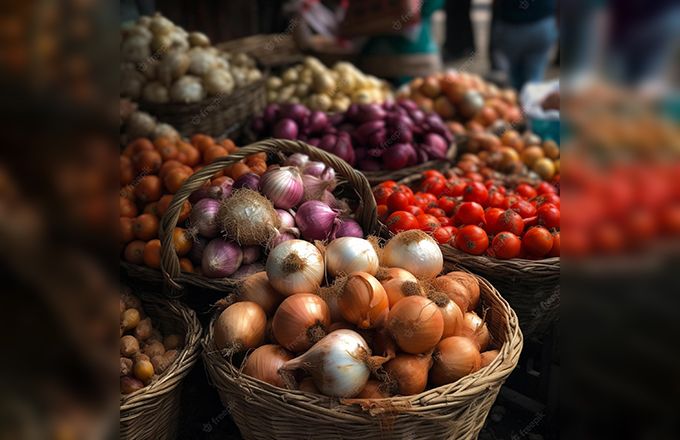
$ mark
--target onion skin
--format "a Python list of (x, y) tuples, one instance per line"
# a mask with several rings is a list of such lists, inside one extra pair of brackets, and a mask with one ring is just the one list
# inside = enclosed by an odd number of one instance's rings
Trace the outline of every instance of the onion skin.
[(338, 305), (341, 315), (346, 321), (354, 324), (361, 329), (367, 329), (382, 326), (389, 312), (389, 302), (386, 292), (378, 280), (367, 272), (355, 272), (349, 275), (345, 283), (343, 291), (338, 298)]
[(381, 282), (388, 296), (389, 304), (390, 308), (394, 307), (398, 301), (406, 297), (415, 295), (424, 296), (424, 291), (418, 283), (418, 279), (409, 272), (400, 268), (387, 268), (379, 274)]
[(364, 387), (361, 391), (355, 398), (362, 399), (377, 399), (388, 398), (392, 396), (392, 395), (384, 384), (374, 379), (369, 379)]
[(481, 353), (481, 367), (479, 368), (483, 368), (491, 364), (496, 357), (498, 356), (499, 352), (499, 350), (490, 350)]
[(276, 311), (272, 323), (272, 331), (277, 342), (283, 347), (293, 352), (297, 353), (306, 351), (325, 336), (331, 323), (330, 311), (323, 299), (316, 295), (300, 293), (287, 297)]
[(279, 369), (288, 361), (293, 359), (293, 355), (282, 347), (272, 344), (268, 344), (259, 347), (252, 352), (247, 358), (242, 372), (247, 375), (281, 388), (286, 388), (286, 384), (284, 379), (279, 373)]
[(293, 166), (287, 167), (278, 167), (272, 168), (264, 173), (261, 177), (259, 182), (261, 191), (273, 204), (275, 208), (284, 209), (289, 209), (297, 205), (302, 199), (304, 192), (303, 181), (299, 169)]
[(288, 296), (298, 293), (316, 292), (324, 278), (324, 264), (322, 255), (316, 247), (310, 243), (302, 240), (287, 240), (273, 248), (269, 254), (266, 265), (266, 270), (269, 281), (276, 290), (283, 295)]
[(389, 312), (386, 326), (389, 332), (401, 350), (407, 353), (414, 354), (424, 353), (434, 348), (442, 337), (444, 326), (443, 318), (436, 304), (427, 298), (419, 296), (410, 296), (399, 301)]
[(253, 302), (245, 301), (243, 302), (238, 302), (230, 306), (221, 313), (214, 325), (214, 337), (215, 343), (219, 349), (227, 349), (228, 351), (235, 352), (256, 348), (261, 345), (264, 340), (266, 325), (266, 315), (263, 309), (257, 304)]
[(437, 276), (443, 270), (443, 256), (438, 244), (433, 238), (422, 231), (418, 230), (409, 230), (400, 233), (391, 238), (388, 242), (383, 251), (383, 265), (389, 267), (400, 267), (410, 272), (419, 279), (431, 279)]
[(348, 218), (341, 218), (335, 231), (334, 236), (336, 238), (347, 237), (351, 237), (364, 238), (364, 232), (359, 223), (352, 219)]
[(219, 215), (219, 220), (222, 226), (222, 232), (241, 245), (265, 245), (275, 235), (280, 225), (280, 218), (269, 200), (258, 192), (243, 188), (234, 191), (230, 197), (223, 200)]
[(192, 208), (189, 223), (191, 227), (196, 229), (199, 234), (207, 238), (212, 238), (216, 237), (219, 231), (217, 220), (218, 213), (220, 208), (220, 202), (216, 200), (208, 198), (204, 198), (195, 203)]
[(326, 269), (331, 276), (335, 277), (341, 274), (347, 274), (355, 272), (364, 272), (374, 276), (377, 272), (379, 267), (379, 258), (372, 244), (367, 240), (361, 238), (351, 237), (343, 237), (332, 241), (326, 248), (325, 254), (326, 264)]
[(242, 252), (240, 247), (232, 242), (225, 241), (219, 237), (210, 241), (206, 246), (202, 254), (201, 267), (203, 275), (213, 278), (218, 278), (230, 276), (237, 271), (241, 264), (242, 260)]
[(305, 377), (305, 378), (301, 380), (298, 386), (298, 390), (301, 391), (316, 394), (321, 394), (320, 392), (314, 383), (313, 379), (310, 377)]
[(467, 289), (469, 301), (470, 301), (469, 307), (466, 311), (461, 307), (462, 312), (474, 310), (476, 309), (479, 303), (480, 295), (480, 287), (478, 279), (473, 275), (469, 273), (460, 271), (453, 271), (446, 274), (445, 276), (453, 279), (459, 282)]
[(385, 364), (383, 367), (388, 377), (389, 383), (393, 385), (399, 395), (406, 396), (418, 394), (424, 391), (427, 385), (428, 379), (428, 372), (433, 362), (431, 353), (415, 355), (411, 354), (400, 354), (396, 357)]
[(272, 315), (284, 298), (273, 288), (269, 282), (266, 272), (262, 271), (249, 276), (245, 279), (239, 287), (238, 292), (240, 300), (254, 302), (260, 306), (268, 316)]
[(460, 335), (470, 339), (476, 343), (480, 351), (486, 350), (490, 342), (490, 334), (486, 324), (475, 312), (466, 312), (464, 315), (460, 331)]
[(310, 241), (317, 240), (323, 241), (327, 239), (332, 232), (338, 213), (331, 208), (325, 203), (318, 200), (310, 200), (302, 204), (298, 209), (296, 215), (296, 223), (303, 238)]
[(433, 356), (434, 361), (430, 373), (430, 380), (435, 386), (439, 386), (455, 382), (461, 378), (480, 369), (481, 361), (481, 357), (479, 351), (473, 341), (467, 338), (457, 336), (453, 336), (442, 340), (438, 345)]
[[(430, 297), (438, 306), (444, 320), (444, 329), (442, 339), (451, 336), (460, 335), (463, 324), (464, 316), (457, 304), (445, 295), (441, 294), (436, 294)], [(438, 295), (442, 295), (442, 298), (434, 298)]]

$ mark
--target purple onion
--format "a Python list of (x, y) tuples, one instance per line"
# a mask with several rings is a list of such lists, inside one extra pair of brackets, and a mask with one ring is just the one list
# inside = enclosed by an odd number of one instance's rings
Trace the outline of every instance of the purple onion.
[(208, 277), (215, 278), (227, 277), (237, 271), (241, 264), (243, 256), (241, 248), (232, 242), (217, 238), (210, 241), (205, 248), (202, 256), (201, 267), (203, 274)]
[(358, 162), (358, 166), (360, 170), (367, 171), (378, 171), (382, 170), (382, 165), (376, 160), (369, 157), (366, 157)]
[(377, 104), (361, 104), (358, 109), (357, 119), (363, 122), (370, 121), (381, 120), (385, 118), (386, 112)]
[(333, 182), (326, 180), (310, 175), (306, 174), (302, 176), (304, 189), (303, 201), (315, 200), (319, 200), (326, 190), (330, 188)]
[(275, 236), (269, 241), (268, 247), (271, 251), (273, 249), (280, 244), (286, 241), (295, 239), (299, 238), (290, 232), (282, 232)]
[(365, 143), (370, 135), (375, 132), (385, 128), (385, 122), (382, 120), (375, 120), (366, 122), (361, 125), (357, 128), (353, 134), (360, 142)]
[(424, 119), (425, 118), (425, 114), (422, 110), (418, 109), (413, 110), (409, 111), (410, 118), (417, 124), (421, 123)]
[(418, 147), (420, 148), (416, 148), (417, 156), (417, 163), (422, 163), (427, 162), (429, 157), (426, 148), (428, 148), (421, 145)]
[(218, 235), (219, 229), (217, 218), (221, 205), (219, 201), (209, 198), (203, 198), (193, 205), (190, 216), (189, 223), (199, 234), (207, 238), (212, 238)]
[(359, 105), (357, 104), (351, 104), (348, 108), (345, 114), (346, 118), (353, 121), (357, 119), (359, 114)]
[(318, 146), (322, 149), (326, 151), (332, 152), (335, 147), (335, 145), (337, 142), (337, 136), (333, 134), (325, 134), (321, 139)]
[(328, 116), (328, 121), (330, 126), (340, 126), (345, 120), (345, 115), (342, 113), (336, 113)]
[(319, 143), (320, 143), (320, 139), (318, 138), (311, 138), (307, 140), (307, 143), (312, 146), (317, 147), (318, 147)]
[(277, 122), (274, 128), (273, 133), (273, 138), (296, 140), (298, 135), (298, 127), (296, 123), (292, 119), (284, 118)]
[(295, 227), (295, 218), (293, 214), (286, 210), (280, 209), (276, 209), (277, 214), (278, 214), (281, 221), (281, 225), (280, 230), (284, 230)]
[(270, 169), (263, 174), (260, 179), (260, 192), (264, 195), (272, 202), (275, 208), (289, 209), (297, 205), (302, 199), (304, 192), (303, 181), (298, 167), (288, 166), (286, 167), (279, 167)]
[(264, 132), (266, 128), (266, 124), (263, 118), (261, 117), (255, 117), (251, 123), (251, 127), (254, 132), (259, 134)]
[(263, 112), (263, 115), (262, 115), (264, 122), (270, 125), (274, 124), (278, 120), (280, 116), (280, 106), (275, 103), (267, 105)]
[(191, 193), (188, 199), (189, 201), (192, 205), (196, 203), (200, 200), (205, 198), (210, 197), (209, 194), (210, 182), (206, 182), (206, 184), (202, 186), (198, 189)]
[(314, 134), (322, 132), (329, 124), (329, 120), (326, 114), (320, 111), (315, 111), (310, 114), (308, 121), (307, 129), (309, 133)]
[(261, 177), (254, 173), (250, 172), (243, 175), (236, 180), (233, 185), (233, 189), (245, 188), (257, 191), (259, 187), (260, 178)]
[(347, 133), (339, 133), (336, 144), (334, 148), (331, 152), (337, 156), (344, 160), (350, 165), (354, 165), (355, 161), (355, 157), (354, 150), (352, 145), (351, 138)]
[(356, 160), (359, 162), (365, 158), (368, 157), (368, 154), (366, 149), (361, 147), (358, 147), (354, 149)]
[(196, 265), (201, 265), (202, 257), (204, 250), (208, 243), (209, 239), (200, 236), (196, 236), (193, 240), (191, 249), (188, 254), (188, 258)]
[(302, 104), (285, 104), (281, 106), (280, 111), (280, 116), (283, 118), (287, 118), (292, 120), (301, 125), (310, 115), (310, 110)]
[(247, 264), (243, 264), (232, 276), (232, 278), (237, 279), (243, 279), (249, 276), (254, 274), (265, 270), (265, 266), (261, 263), (257, 263)]
[(309, 241), (318, 240), (326, 240), (330, 235), (339, 214), (322, 201), (312, 200), (303, 203), (299, 208), (296, 214), (296, 223), (303, 238)]
[(427, 151), (429, 157), (433, 159), (442, 160), (446, 158), (446, 154), (448, 149), (448, 145), (445, 139), (441, 136), (437, 134), (433, 133), (427, 133), (424, 137), (421, 147)]
[(227, 177), (223, 182), (218, 185), (213, 185), (209, 187), (207, 191), (208, 197), (217, 200), (222, 200), (228, 198), (231, 194), (234, 181), (231, 178)]
[(387, 153), (383, 155), (383, 161), (387, 169), (394, 170), (401, 169), (415, 163), (417, 160), (417, 155), (415, 150), (411, 144), (405, 143), (401, 143), (395, 145), (389, 149)]
[(284, 165), (289, 166), (296, 166), (301, 169), (309, 162), (309, 158), (307, 155), (300, 153), (293, 153), (288, 157), (284, 163)]
[(418, 108), (417, 104), (413, 101), (409, 100), (402, 100), (397, 104), (401, 107), (407, 110), (412, 111), (417, 110)]
[(362, 227), (355, 220), (348, 218), (340, 218), (334, 234), (334, 238), (347, 237), (353, 237), (364, 238), (364, 233)]
[(242, 259), (242, 264), (247, 265), (254, 263), (260, 259), (261, 255), (261, 250), (260, 246), (254, 245), (249, 246), (245, 246), (242, 250), (243, 254)]

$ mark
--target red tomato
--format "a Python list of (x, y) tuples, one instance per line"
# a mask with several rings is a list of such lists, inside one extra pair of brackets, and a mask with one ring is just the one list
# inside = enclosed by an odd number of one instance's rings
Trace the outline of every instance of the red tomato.
[(543, 181), (536, 186), (536, 192), (541, 195), (550, 193), (555, 194), (556, 192), (556, 188), (551, 184), (547, 182)]
[(399, 185), (393, 180), (388, 180), (379, 184), (378, 187), (382, 187), (385, 188), (393, 190), (391, 191), (396, 191)]
[(479, 204), (475, 202), (464, 202), (459, 205), (456, 213), (454, 218), (457, 223), (465, 225), (475, 225), (484, 222), (484, 211), (483, 207)]
[(490, 226), (495, 224), (499, 216), (503, 214), (504, 210), (499, 208), (491, 207), (486, 209), (484, 214), (486, 227), (487, 231), (492, 232), (489, 228)]
[(444, 179), (445, 177), (442, 173), (436, 170), (428, 170), (422, 173), (422, 174), (424, 177), (425, 178), (435, 177)]
[(494, 189), (489, 192), (489, 198), (487, 204), (490, 207), (503, 207), (506, 198), (505, 197), (501, 192), (495, 189)]
[(491, 224), (487, 224), (487, 228), (491, 234), (496, 234), (504, 231), (511, 232), (516, 235), (521, 235), (524, 229), (524, 223), (522, 217), (516, 212), (510, 209), (505, 211), (497, 217), (495, 222)]
[(473, 255), (480, 255), (484, 253), (488, 247), (489, 243), (488, 237), (485, 231), (480, 227), (473, 225), (468, 225), (460, 228), (456, 234), (455, 244), (458, 249)]
[(476, 172), (469, 172), (465, 173), (464, 177), (474, 182), (483, 182), (484, 179), (482, 175)]
[(559, 231), (553, 233), (553, 245), (551, 249), (548, 254), (549, 257), (559, 257), (560, 255), (560, 232)]
[(398, 211), (391, 214), (387, 219), (385, 223), (390, 231), (395, 234), (406, 230), (417, 229), (420, 227), (418, 221), (414, 215), (408, 212), (404, 211)]
[(530, 229), (526, 232), (522, 240), (522, 244), (528, 255), (539, 258), (546, 256), (553, 246), (553, 237), (548, 230), (540, 226), (538, 226)]
[(422, 181), (421, 187), (422, 191), (432, 194), (437, 197), (443, 192), (446, 187), (446, 180), (442, 178), (436, 177), (430, 177)]
[(439, 208), (445, 212), (447, 216), (453, 215), (455, 209), (457, 204), (455, 199), (450, 196), (443, 196), (438, 199), (437, 203)]
[(485, 206), (488, 200), (489, 196), (488, 190), (482, 183), (478, 182), (472, 182), (465, 186), (463, 193), (463, 200), (473, 202), (479, 203), (480, 205)]
[(451, 226), (453, 222), (452, 222), (451, 218), (447, 217), (437, 217), (437, 219), (442, 227), (447, 226)]
[(544, 204), (549, 203), (553, 204), (559, 208), (561, 204), (560, 202), (560, 198), (557, 194), (551, 193), (546, 193), (539, 196), (532, 200), (532, 204), (533, 202), (537, 208)]
[(463, 192), (467, 184), (466, 181), (458, 180), (453, 182), (449, 182), (444, 192), (444, 195), (454, 197), (458, 197), (463, 195)]
[(377, 208), (377, 215), (379, 220), (384, 223), (389, 213), (388, 207), (385, 205), (378, 205)]
[(451, 233), (444, 227), (440, 227), (434, 230), (432, 235), (435, 240), (440, 244), (444, 244), (448, 243), (451, 239)]
[(526, 218), (531, 217), (536, 215), (537, 209), (529, 202), (525, 200), (519, 200), (510, 206), (510, 209), (518, 213), (522, 218)]
[(407, 194), (400, 191), (396, 191), (390, 195), (388, 199), (386, 204), (390, 212), (400, 211), (404, 211), (408, 208), (409, 204), (409, 198)]
[(443, 228), (447, 230), (450, 234), (452, 238), (457, 232), (458, 230), (459, 229), (454, 226), (450, 225), (452, 226), (443, 226)]
[(593, 237), (594, 245), (599, 251), (610, 254), (619, 252), (624, 249), (626, 244), (624, 234), (621, 227), (614, 223), (603, 223), (605, 224), (598, 225), (593, 232)]
[(530, 185), (526, 183), (521, 183), (515, 188), (515, 192), (523, 197), (528, 200), (532, 199), (537, 196), (537, 191)]
[[(655, 215), (649, 210), (642, 208), (642, 210), (635, 210), (629, 214), (625, 222), (625, 226), (628, 237), (630, 241), (637, 245), (645, 243), (652, 239), (656, 235), (658, 228), (658, 221)], [(539, 211), (544, 208), (551, 205), (546, 204), (539, 208)]]
[(489, 251), (489, 255), (501, 259), (510, 259), (519, 256), (521, 249), (521, 241), (517, 235), (507, 231), (502, 231), (493, 238)]
[(669, 234), (680, 234), (680, 204), (665, 207), (660, 214), (660, 220), (661, 226), (664, 231)]
[(441, 226), (439, 222), (435, 216), (427, 214), (422, 214), (416, 217), (420, 228), (422, 230), (429, 233), (433, 231)]
[(381, 205), (386, 205), (387, 203), (388, 198), (395, 192), (392, 189), (385, 187), (380, 186), (374, 190), (374, 196), (376, 200), (376, 204)]
[(403, 192), (408, 195), (409, 201), (412, 205), (414, 202), (414, 194), (411, 188), (410, 188), (406, 185), (401, 185), (397, 186), (399, 187), (394, 191), (398, 191)]
[(436, 207), (432, 208), (428, 208), (425, 212), (436, 217), (446, 217), (447, 215), (445, 211), (440, 208)]
[(560, 210), (554, 205), (550, 203), (547, 203), (540, 206), (536, 211), (537, 219), (538, 224), (545, 227), (549, 229), (560, 229)]
[(414, 204), (424, 209), (428, 207), (433, 203), (436, 204), (437, 198), (433, 195), (429, 193), (419, 192), (414, 195)]
[(409, 212), (415, 216), (418, 217), (416, 216), (420, 215), (424, 213), (424, 210), (418, 206), (413, 205), (409, 205), (405, 211)]

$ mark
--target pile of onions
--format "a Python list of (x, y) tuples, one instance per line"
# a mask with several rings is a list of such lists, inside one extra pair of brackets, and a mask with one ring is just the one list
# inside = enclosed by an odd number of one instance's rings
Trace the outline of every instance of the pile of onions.
[(390, 267), (398, 267), (408, 271), (419, 279), (431, 279), (437, 276), (443, 270), (443, 256), (438, 244), (433, 238), (424, 232), (419, 230), (409, 230), (400, 233), (391, 238), (384, 248), (382, 260), (383, 265)]

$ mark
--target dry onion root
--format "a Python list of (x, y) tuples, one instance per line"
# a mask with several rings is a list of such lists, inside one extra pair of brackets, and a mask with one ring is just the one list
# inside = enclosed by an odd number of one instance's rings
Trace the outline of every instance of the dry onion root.
[(218, 217), (224, 234), (241, 245), (265, 245), (276, 235), (280, 224), (280, 218), (270, 201), (258, 192), (248, 189), (238, 189), (229, 197), (223, 201)]

